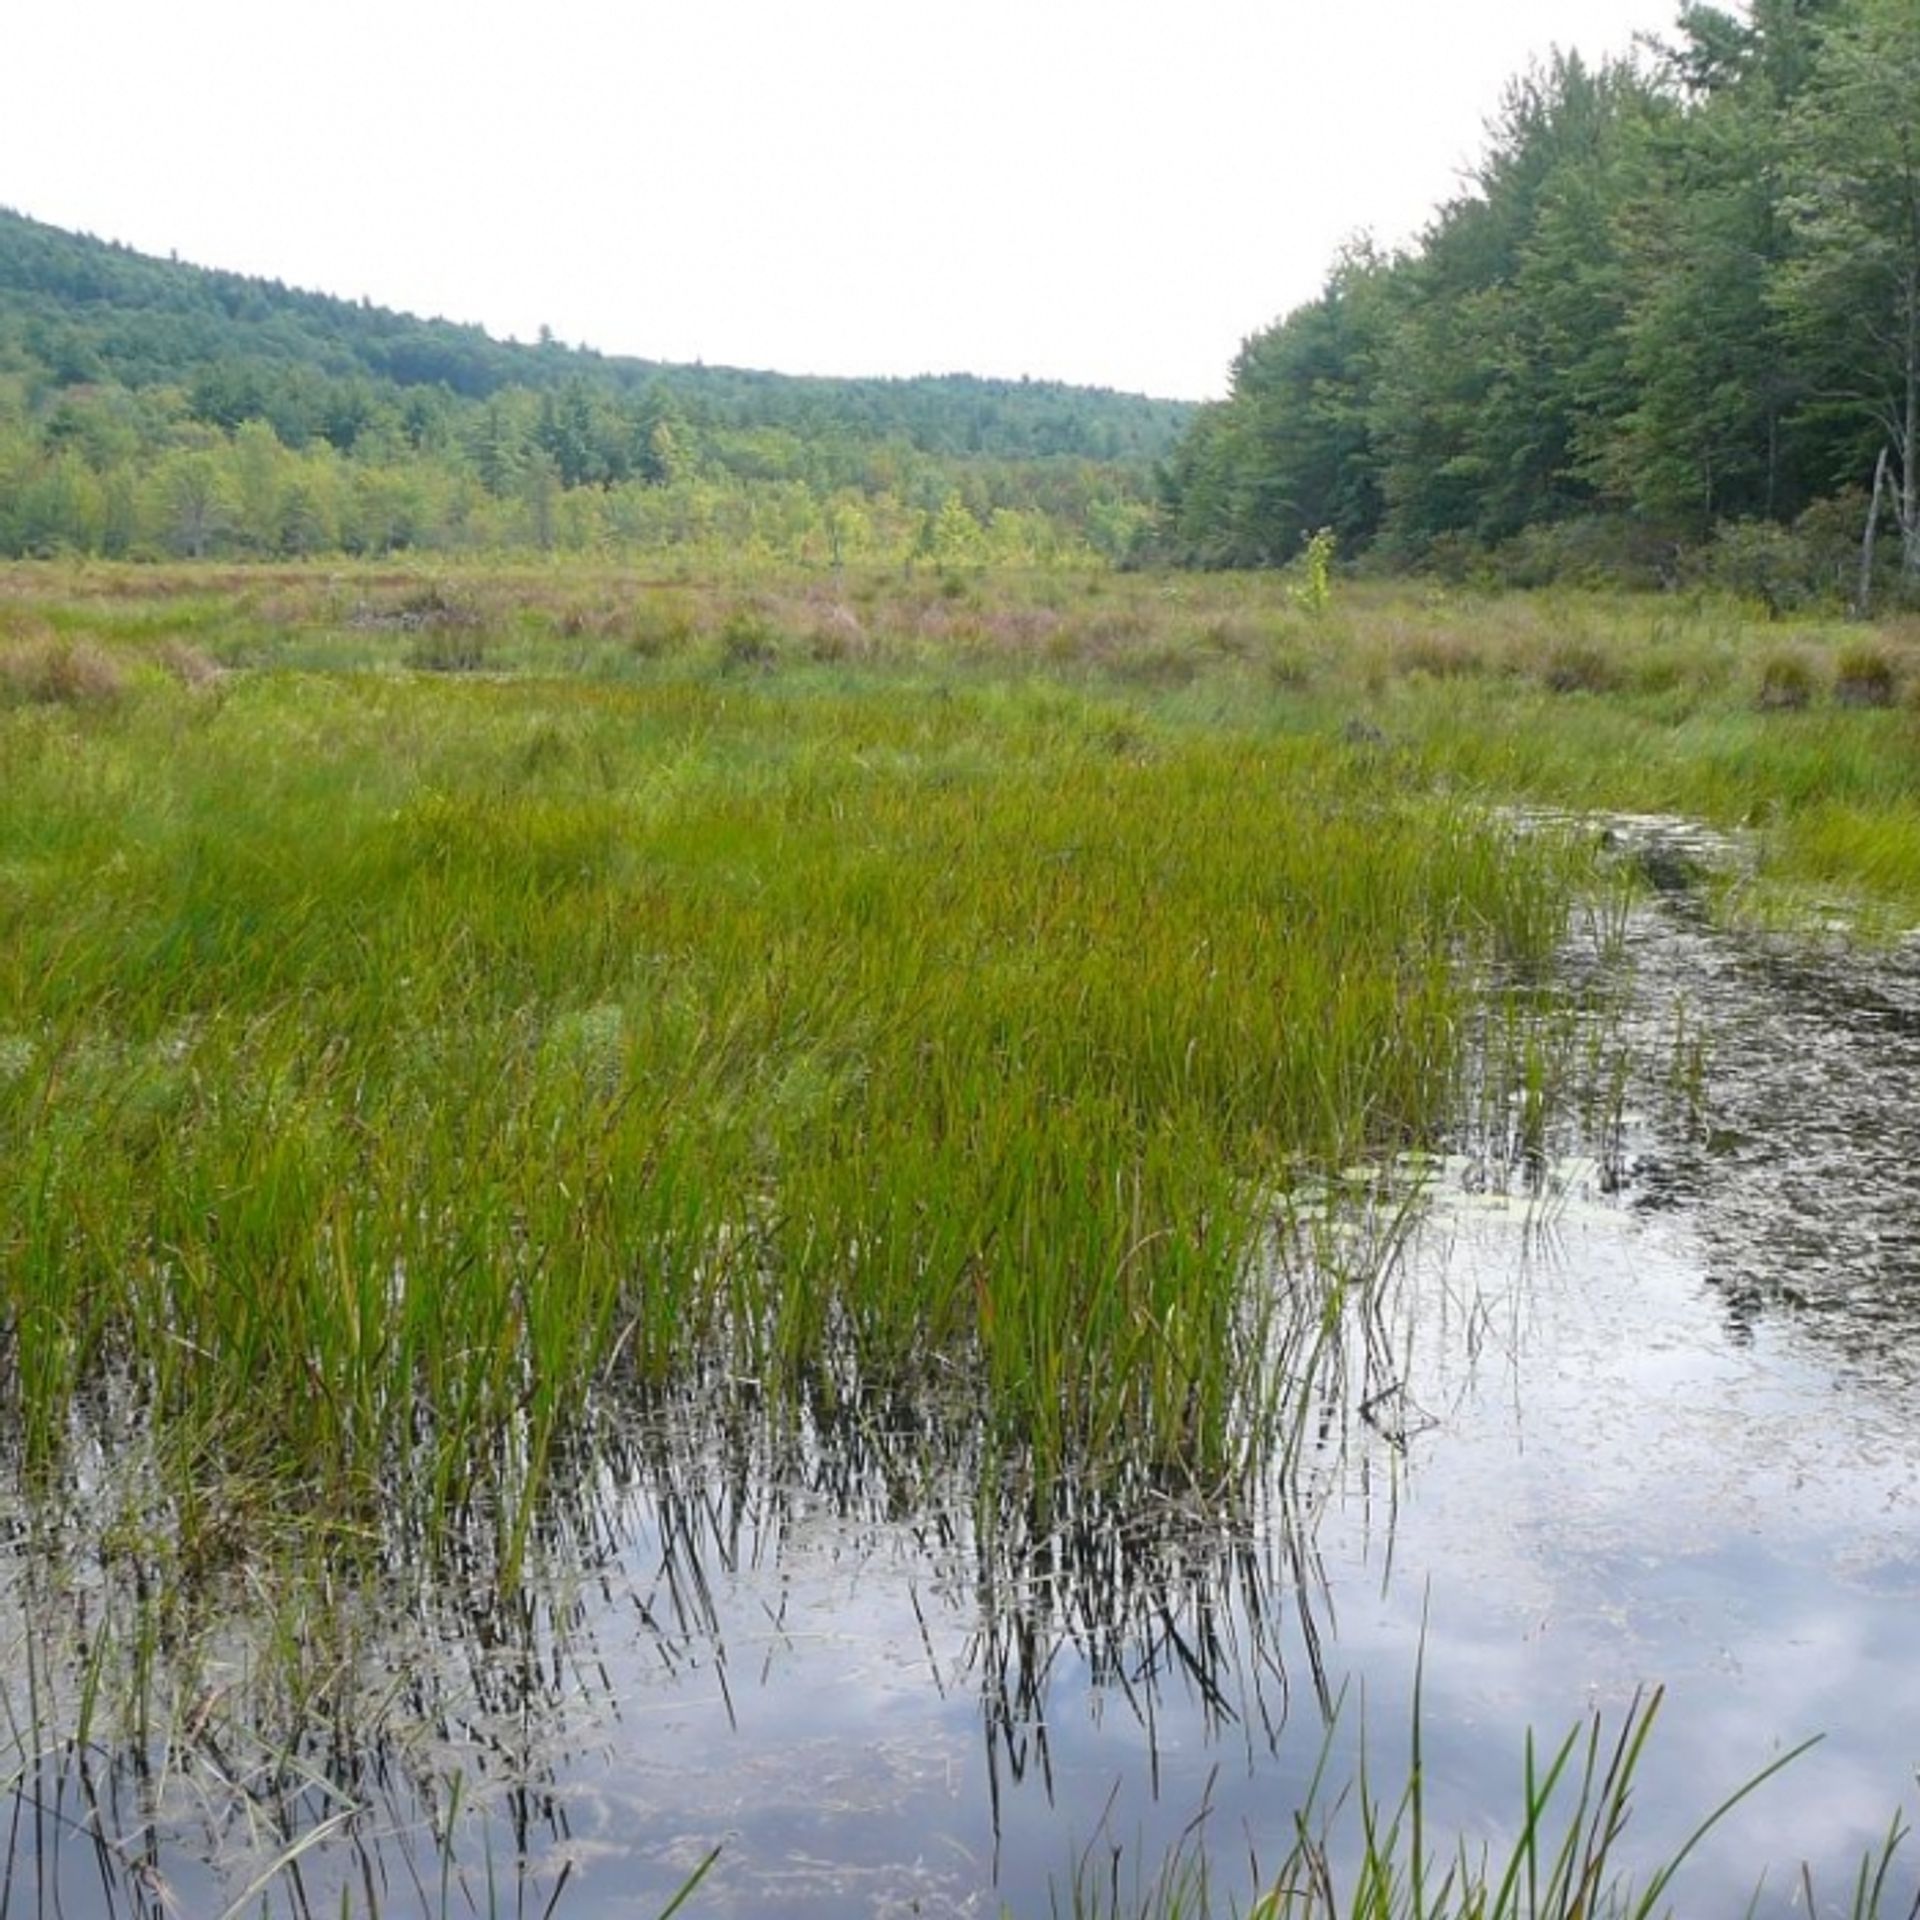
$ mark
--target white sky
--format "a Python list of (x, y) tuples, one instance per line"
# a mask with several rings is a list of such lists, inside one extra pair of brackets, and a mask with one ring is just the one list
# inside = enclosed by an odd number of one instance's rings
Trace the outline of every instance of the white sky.
[(530, 338), (544, 322), (564, 341), (656, 358), (826, 373), (1021, 373), (1186, 398), (1218, 395), (1241, 339), (1316, 293), (1340, 242), (1364, 228), (1388, 243), (1412, 236), (1474, 158), (1507, 79), (1552, 45), (1623, 54), (1636, 31), (1670, 29), (1678, 0), (963, 0), (935, 7), (922, 0), (557, 0), (506, 7), (489, 0), (5, 0), (0, 9), (0, 205), (141, 248)]

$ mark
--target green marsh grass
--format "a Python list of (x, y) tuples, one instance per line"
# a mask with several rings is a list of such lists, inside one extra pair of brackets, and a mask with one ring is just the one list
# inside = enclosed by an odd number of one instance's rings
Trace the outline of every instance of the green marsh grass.
[(506, 1488), (501, 1554), (516, 1565), (543, 1462), (605, 1367), (663, 1381), (701, 1355), (781, 1392), (821, 1376), (830, 1350), (875, 1382), (937, 1366), (983, 1391), (1004, 1431), (1051, 1472), (1133, 1444), (1202, 1484), (1233, 1477), (1263, 1216), (1297, 1164), (1339, 1165), (1425, 1136), (1447, 1107), (1463, 1003), (1479, 976), (1552, 938), (1571, 873), (1550, 849), (1517, 847), (1454, 805), (1380, 786), (1338, 741), (1203, 737), (1070, 686), (785, 691), (707, 679), (624, 688), (418, 676), (283, 673), (199, 689), (155, 679), (122, 708), (24, 708), (7, 728), (0, 982), (11, 1067), (0, 1096), (10, 1184), (0, 1253), (22, 1444), (48, 1460), (104, 1372), (116, 1369), (195, 1461), (286, 1488), (350, 1528), (404, 1478), (447, 1513)]
[[(538, 571), (14, 569), (1, 585), (0, 698), (0, 1342), (6, 1455), (49, 1512), (97, 1529), (106, 1568), (143, 1596), (94, 1647), (84, 1719), (131, 1700), (163, 1743), (200, 1705), (153, 1690), (242, 1585), (269, 1623), (256, 1690), (264, 1779), (318, 1717), (359, 1738), (383, 1710), (313, 1663), (346, 1568), (419, 1579), (443, 1565), (510, 1606), (566, 1537), (548, 1493), (592, 1458), (600, 1406), (690, 1393), (819, 1426), (914, 1417), (977, 1431), (984, 1506), (1117, 1511), (1138, 1495), (1227, 1511), (1250, 1472), (1296, 1439), (1365, 1319), (1383, 1242), (1347, 1229), (1380, 1196), (1340, 1177), (1446, 1143), (1470, 1094), (1518, 1161), (1550, 1139), (1557, 1104), (1610, 1083), (1550, 986), (1576, 900), (1594, 897), (1594, 835), (1508, 826), (1513, 806), (1679, 810), (1754, 830), (1773, 897), (1867, 898), (1891, 921), (1920, 908), (1920, 763), (1908, 708), (1760, 710), (1769, 627), (1730, 607), (1346, 587), (1309, 619), (1274, 581), (642, 579)], [(1792, 638), (1826, 670), (1856, 635), (1812, 626)]]
[[(1231, 1479), (1266, 1310), (1255, 1253), (1293, 1176), (1429, 1143), (1445, 1120), (1478, 996), (1545, 976), (1585, 867), (1579, 852), (1491, 826), (1488, 801), (1670, 809), (1762, 824), (1771, 885), (1920, 902), (1920, 786), (1903, 711), (1760, 712), (1752, 696), (1779, 633), (1723, 605), (1341, 591), (1310, 620), (1277, 587), (1237, 580), (824, 581), (651, 582), (532, 569), (250, 571), (14, 570), (5, 644), (99, 660), (112, 701), (58, 680), (0, 684), (0, 1111), (12, 1187), (1, 1246), (23, 1444), (50, 1459), (104, 1367), (252, 1484), (286, 1474), (350, 1520), (411, 1460), (438, 1511), (462, 1512), (486, 1487), (528, 1487), (599, 1370), (665, 1381), (697, 1355), (775, 1391), (937, 1374), (981, 1393), (1047, 1472), (1096, 1459), (1121, 1435), (1202, 1484)], [(1560, 1075), (1548, 1027), (1508, 1044), (1535, 1132)], [(513, 1563), (529, 1505), (508, 1499), (501, 1551)], [(1791, 642), (1813, 654), (1862, 646), (1815, 627)], [(1556, 662), (1600, 661), (1568, 692)]]
[[(98, 677), (1, 683), (0, 1101), (16, 1183), (4, 1245), (23, 1421), (36, 1453), (56, 1442), (86, 1379), (110, 1358), (243, 1455), (321, 1463), (334, 1491), (382, 1485), (400, 1433), (429, 1449), (430, 1483), (456, 1503), (475, 1474), (472, 1425), (528, 1475), (596, 1364), (663, 1378), (696, 1349), (777, 1386), (808, 1374), (823, 1340), (852, 1344), (863, 1377), (957, 1367), (1053, 1462), (1127, 1431), (1202, 1478), (1223, 1474), (1247, 1254), (1292, 1167), (1333, 1165), (1432, 1136), (1456, 1077), (1462, 1012), (1480, 985), (1546, 966), (1557, 945), (1579, 861), (1487, 828), (1488, 800), (1683, 810), (1763, 825), (1768, 883), (1920, 901), (1912, 718), (1901, 711), (1760, 712), (1752, 697), (1779, 632), (1724, 605), (1341, 591), (1310, 620), (1276, 587), (1236, 580), (825, 581), (655, 582), (539, 570), (10, 573), (5, 645), (101, 662)], [(1862, 644), (1813, 627), (1791, 644), (1851, 658)], [(485, 671), (443, 673), (442, 638)], [(1559, 692), (1556, 662), (1602, 662)]]
[[(1342, 1786), (1328, 1778), (1325, 1762), (1293, 1816), (1294, 1841), (1275, 1870), (1253, 1867), (1257, 1890), (1245, 1910), (1250, 1920), (1646, 1920), (1691, 1909), (1674, 1901), (1689, 1859), (1734, 1809), (1775, 1780), (1816, 1744), (1812, 1739), (1773, 1758), (1728, 1791), (1662, 1859), (1629, 1863), (1627, 1841), (1635, 1789), (1664, 1699), (1658, 1688), (1636, 1696), (1611, 1725), (1598, 1709), (1550, 1749), (1526, 1740), (1508, 1840), (1441, 1842), (1433, 1830), (1417, 1703), (1405, 1783), (1397, 1794), (1383, 1793), (1364, 1757), (1356, 1780)], [(1117, 1848), (1085, 1850), (1060, 1908), (1083, 1920), (1199, 1920), (1240, 1908), (1217, 1890), (1205, 1809), (1149, 1875)], [(1894, 1887), (1894, 1867), (1907, 1827), (1896, 1818), (1881, 1845), (1863, 1859), (1844, 1910), (1855, 1920), (1910, 1920), (1914, 1910)], [(1810, 1876), (1802, 1870), (1805, 1912), (1818, 1912)], [(1763, 1864), (1756, 1865), (1756, 1902)]]

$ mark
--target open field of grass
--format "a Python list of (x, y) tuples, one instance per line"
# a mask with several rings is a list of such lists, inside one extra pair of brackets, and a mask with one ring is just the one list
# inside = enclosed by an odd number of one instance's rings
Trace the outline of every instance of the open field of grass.
[(1485, 595), (1412, 583), (1341, 583), (1329, 607), (1311, 611), (1286, 576), (965, 573), (658, 575), (565, 567), (384, 570), (296, 569), (16, 568), (0, 577), (0, 703), (109, 702), (146, 669), (190, 682), (249, 668), (560, 678), (582, 684), (755, 686), (817, 696), (857, 689), (944, 697), (966, 689), (1042, 686), (1106, 704), (1116, 725), (1254, 736), (1343, 733), (1371, 745), (1402, 783), (1505, 801), (1690, 813), (1722, 825), (1764, 826), (1765, 878), (1839, 890), (1920, 918), (1920, 625), (1910, 617), (1867, 626), (1819, 616), (1787, 622), (1721, 597), (1573, 593)]
[(1294, 1252), (1325, 1176), (1445, 1142), (1485, 1032), (1541, 1078), (1534, 996), (1594, 875), (1594, 832), (1520, 830), (1514, 808), (1674, 810), (1754, 832), (1755, 862), (1730, 912), (1828, 913), (1887, 929), (1920, 917), (1920, 631), (1775, 626), (1722, 603), (1458, 597), (1358, 586), (1309, 611), (1286, 580), (1065, 575), (639, 580), (611, 573), (17, 569), (0, 575), (0, 1319), (5, 1457), (30, 1503), (85, 1520), (96, 1554), (178, 1598), (235, 1573), (310, 1610), (338, 1567), (451, 1554), (498, 1593), (518, 1590), (546, 1525), (557, 1463), (591, 1458), (600, 1401), (705, 1391), (811, 1419), (917, 1417), (980, 1423), (985, 1473), (1226, 1501), (1301, 1419), (1319, 1350), (1367, 1274)]

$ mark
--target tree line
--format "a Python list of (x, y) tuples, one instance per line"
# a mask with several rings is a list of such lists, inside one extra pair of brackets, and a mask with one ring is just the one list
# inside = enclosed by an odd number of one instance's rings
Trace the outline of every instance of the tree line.
[(1772, 595), (1862, 588), (1875, 551), (1910, 589), (1920, 584), (1920, 8), (1913, 0), (1754, 0), (1746, 12), (1689, 4), (1669, 41), (1596, 67), (1565, 54), (1511, 84), (1468, 188), (1402, 253), (1356, 243), (1335, 264), (1319, 297), (1245, 342), (1225, 401), (1202, 411), (1162, 475), (1160, 515), (1147, 549), (1194, 565), (1284, 564), (1322, 527), (1349, 553), (1446, 570), (1496, 563), (1519, 579), (1589, 571), (1647, 579), (1702, 565)]
[(544, 337), (530, 345), (491, 340), (483, 331), (153, 258), (0, 211), (0, 553), (207, 556), (507, 548), (597, 550), (704, 544), (827, 564), (855, 558), (1044, 561), (1067, 553), (1124, 552), (1150, 516), (1153, 463), (1175, 447), (1191, 407), (1054, 383), (943, 376), (904, 380), (815, 379), (607, 357)]

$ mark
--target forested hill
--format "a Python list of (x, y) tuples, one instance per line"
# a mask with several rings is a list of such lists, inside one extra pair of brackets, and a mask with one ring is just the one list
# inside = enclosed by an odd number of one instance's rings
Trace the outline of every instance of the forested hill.
[(1595, 69), (1563, 57), (1512, 86), (1470, 190), (1440, 211), (1417, 247), (1394, 256), (1356, 247), (1334, 267), (1321, 297), (1245, 343), (1226, 402), (1202, 412), (1167, 476), (1161, 550), (1204, 565), (1282, 563), (1319, 527), (1332, 527), (1343, 550), (1446, 569), (1491, 567), (1521, 581), (1589, 572), (1644, 577), (1697, 567), (1773, 597), (1851, 589), (1873, 496), (1879, 557), (1911, 585), (1920, 574), (1920, 5), (1914, 0), (1754, 0), (1740, 13), (1687, 5), (1667, 46)]
[(0, 209), (0, 336), (65, 385), (108, 379), (135, 389), (176, 382), (222, 392), (220, 411), (233, 415), (253, 396), (282, 408), (295, 432), (324, 430), (326, 386), (359, 380), (390, 391), (443, 388), (460, 399), (482, 400), (514, 386), (550, 393), (577, 381), (610, 398), (651, 391), (671, 398), (688, 418), (734, 428), (760, 426), (904, 441), (922, 452), (1004, 458), (1156, 459), (1169, 452), (1193, 411), (1191, 405), (1050, 382), (991, 380), (958, 373), (901, 379), (811, 377), (653, 362), (542, 341), (535, 345), (496, 341), (479, 327), (411, 316), (270, 281), (153, 258)]
[[(0, 210), (0, 551), (289, 552), (433, 546), (762, 542), (790, 550), (932, 543), (944, 510), (946, 547), (994, 546), (1027, 549), (1082, 542), (1118, 551), (1143, 517), (1153, 464), (1170, 453), (1194, 413), (1190, 405), (1056, 383), (946, 375), (901, 379), (821, 378), (652, 362), (559, 345), (494, 340), (483, 330), (153, 257)], [(236, 444), (251, 447), (251, 476), (236, 466)]]

